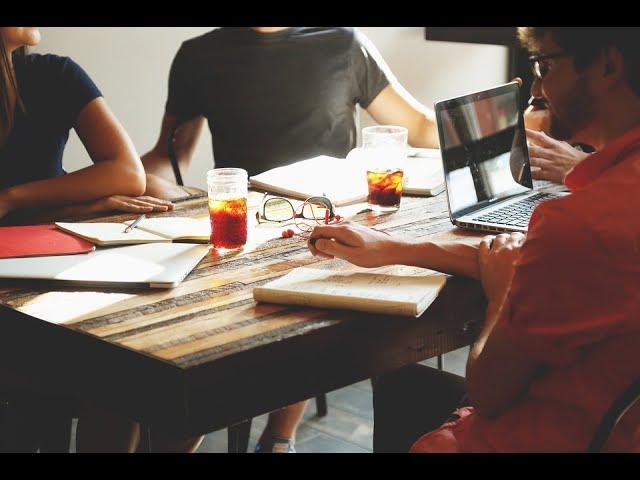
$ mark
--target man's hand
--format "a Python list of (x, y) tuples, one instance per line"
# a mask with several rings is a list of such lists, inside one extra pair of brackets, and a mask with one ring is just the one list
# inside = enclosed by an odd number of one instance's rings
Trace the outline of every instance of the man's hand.
[(346, 222), (339, 225), (315, 227), (308, 242), (308, 246), (312, 254), (328, 258), (341, 258), (361, 267), (376, 267), (398, 263), (397, 255), (402, 247), (402, 242), (397, 240), (385, 233), (350, 222)]
[(478, 253), (478, 257), (480, 276), (481, 282), (490, 306), (495, 306), (499, 307), (503, 302), (512, 280), (514, 272), (514, 263), (519, 258), (520, 250), (526, 236), (520, 233), (505, 234), (507, 233), (496, 236), (487, 236), (482, 239)]
[(130, 197), (121, 195), (114, 195), (97, 200), (87, 205), (88, 212), (93, 213), (102, 213), (116, 211), (120, 212), (137, 213), (165, 212), (174, 209), (173, 203), (167, 200), (158, 199), (151, 196)]
[(532, 169), (532, 178), (542, 180), (549, 180), (561, 184), (568, 171), (589, 155), (576, 149), (566, 142), (556, 140), (548, 136), (543, 132), (526, 129), (528, 141), (531, 143), (528, 147)]

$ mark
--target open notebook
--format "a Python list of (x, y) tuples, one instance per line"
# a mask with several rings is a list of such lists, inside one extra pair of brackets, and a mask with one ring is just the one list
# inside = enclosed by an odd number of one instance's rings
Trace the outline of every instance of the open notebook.
[(147, 243), (178, 242), (201, 243), (209, 243), (211, 231), (209, 216), (197, 219), (182, 217), (163, 217), (145, 218), (138, 223), (137, 227), (124, 234), (125, 229), (132, 221), (120, 223), (72, 223), (56, 222), (57, 228), (87, 240), (99, 246), (121, 245)]
[[(312, 196), (323, 195), (331, 199), (335, 206), (340, 206), (365, 201), (368, 194), (366, 178), (366, 168), (363, 162), (327, 156), (323, 155), (266, 171), (250, 178), (251, 187), (304, 200)], [(439, 149), (412, 149), (409, 154), (404, 170), (405, 179), (403, 189), (404, 193), (408, 194), (429, 196), (436, 195), (444, 190), (444, 179)]]
[(265, 302), (362, 311), (383, 314), (419, 317), (437, 297), (446, 282), (446, 275), (414, 267), (393, 266), (376, 269), (363, 269), (357, 268), (344, 272), (339, 272), (303, 267), (296, 268), (284, 276), (265, 285), (253, 289), (254, 300)]

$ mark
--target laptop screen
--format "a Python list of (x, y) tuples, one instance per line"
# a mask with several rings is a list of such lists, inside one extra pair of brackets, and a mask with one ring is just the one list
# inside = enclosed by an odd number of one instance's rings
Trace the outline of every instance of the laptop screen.
[(532, 190), (532, 182), (522, 114), (519, 108), (519, 86), (513, 82), (495, 88), (436, 103), (435, 108), (450, 211), (454, 219), (500, 200)]

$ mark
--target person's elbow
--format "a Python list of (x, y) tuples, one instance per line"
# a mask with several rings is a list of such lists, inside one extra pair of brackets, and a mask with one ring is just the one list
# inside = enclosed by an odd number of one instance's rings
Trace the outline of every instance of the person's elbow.
[(143, 166), (140, 160), (137, 156), (132, 156), (122, 163), (117, 172), (118, 194), (135, 197), (144, 195), (146, 188), (146, 174)]
[(415, 147), (430, 148), (439, 148), (439, 138), (436, 123), (432, 115), (421, 113), (415, 129), (415, 135), (412, 135), (413, 139), (409, 142)]
[(141, 164), (139, 166), (133, 168), (130, 176), (128, 188), (131, 191), (127, 195), (135, 197), (144, 195), (146, 188), (146, 174), (144, 169)]

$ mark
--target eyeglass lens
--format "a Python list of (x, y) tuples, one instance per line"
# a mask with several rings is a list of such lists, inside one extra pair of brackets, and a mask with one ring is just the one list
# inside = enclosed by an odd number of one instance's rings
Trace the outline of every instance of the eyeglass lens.
[(267, 200), (264, 205), (264, 218), (269, 221), (273, 221), (277, 222), (289, 220), (294, 217), (294, 210), (292, 204), (285, 199), (279, 198), (273, 198)]
[(331, 217), (331, 207), (327, 203), (320, 199), (314, 199), (306, 202), (303, 207), (302, 212), (302, 217), (306, 219), (315, 220), (324, 219), (326, 216), (328, 211)]
[(533, 65), (534, 72), (536, 76), (540, 79), (544, 78), (548, 72), (549, 70), (549, 65), (547, 61), (543, 60), (536, 60)]
[[(270, 221), (278, 222), (290, 220), (296, 216), (292, 204), (287, 200), (283, 198), (272, 198), (267, 200), (264, 204), (263, 216), (265, 220)], [(303, 204), (301, 214), (302, 218), (310, 220), (319, 220), (324, 219), (328, 211), (331, 218), (333, 215), (333, 211), (329, 201), (321, 197), (312, 197)]]

